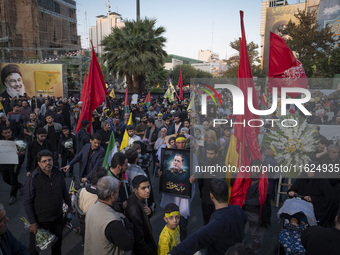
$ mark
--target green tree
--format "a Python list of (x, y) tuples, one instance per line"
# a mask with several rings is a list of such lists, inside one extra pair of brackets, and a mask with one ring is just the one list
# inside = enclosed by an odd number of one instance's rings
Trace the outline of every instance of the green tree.
[(334, 47), (335, 41), (333, 34), (329, 26), (321, 29), (317, 21), (317, 15), (315, 11), (309, 12), (299, 10), (294, 16), (298, 19), (298, 23), (293, 22), (290, 20), (287, 25), (287, 26), (279, 28), (279, 33), (285, 38), (287, 43), (291, 50), (295, 52), (299, 61), (303, 64), (307, 77), (333, 77), (334, 75), (331, 71), (331, 64), (329, 60), (332, 54)]
[(196, 69), (190, 65), (185, 64), (183, 65), (179, 65), (175, 66), (172, 72), (172, 80), (175, 85), (177, 86), (180, 73), (180, 68), (182, 72), (183, 85), (187, 85), (190, 84), (190, 79), (193, 78), (212, 78), (212, 77), (211, 73)]
[[(230, 67), (230, 68), (224, 72), (223, 77), (233, 78), (237, 78), (238, 76), (238, 71), (240, 59), (239, 53), (240, 51), (240, 44), (239, 40), (235, 40), (229, 43), (230, 47), (237, 51), (238, 53), (227, 60), (227, 65), (231, 66)], [(249, 58), (250, 64), (252, 68), (252, 72), (254, 77), (258, 75), (262, 76), (263, 77), (264, 75), (261, 68), (260, 67), (260, 59), (258, 50), (258, 45), (252, 41), (249, 43), (247, 43), (247, 47)]]
[(163, 66), (157, 70), (153, 72), (148, 72), (146, 76), (146, 83), (149, 88), (155, 87), (159, 84), (161, 86), (165, 85), (168, 78), (169, 78), (170, 73), (167, 69), (166, 71)]
[(125, 27), (121, 28), (114, 28), (109, 36), (105, 37), (102, 42), (104, 49), (103, 59), (106, 63), (109, 71), (113, 73), (117, 73), (121, 76), (126, 76), (129, 91), (132, 91), (140, 93), (145, 92), (146, 80), (147, 73), (157, 72), (164, 64), (164, 60), (167, 54), (163, 49), (166, 38), (161, 35), (165, 32), (165, 27), (155, 27), (156, 20), (147, 18), (143, 20), (125, 22)]

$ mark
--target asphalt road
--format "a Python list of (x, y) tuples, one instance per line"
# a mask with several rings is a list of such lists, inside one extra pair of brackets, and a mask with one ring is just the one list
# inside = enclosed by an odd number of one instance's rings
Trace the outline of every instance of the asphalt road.
[[(11, 205), (8, 204), (10, 188), (10, 186), (3, 182), (2, 177), (0, 180), (0, 201), (4, 206), (10, 220), (8, 224), (8, 227), (11, 231), (24, 245), (28, 246), (29, 240), (29, 234), (28, 230), (25, 230), (24, 225), (20, 218), (25, 215), (23, 204), (23, 197), (19, 195), (15, 204)], [(280, 225), (276, 216), (277, 208), (272, 207), (272, 225), (267, 229), (261, 227), (262, 243), (261, 254), (266, 255), (273, 254), (277, 254), (277, 248), (278, 244), (277, 237), (280, 230)], [(76, 230), (79, 224), (77, 218), (74, 217), (71, 222), (74, 228), (75, 229), (64, 227), (62, 250), (64, 254), (74, 255), (83, 254), (82, 237), (77, 234)], [(155, 212), (150, 221), (151, 221), (155, 241), (158, 243), (158, 238), (165, 224), (163, 219), (164, 215), (163, 209), (159, 207), (160, 200), (161, 196), (158, 192), (158, 184), (159, 178), (156, 177), (151, 180), (155, 193), (155, 199), (157, 206)], [(195, 197), (192, 203), (191, 215), (189, 219), (188, 228), (188, 234), (192, 233), (199, 229), (203, 224), (203, 220), (198, 190), (197, 189)], [(26, 176), (26, 170), (21, 170), (19, 177), (19, 182), (24, 183)], [(66, 178), (67, 185), (69, 185), (72, 179)], [(249, 242), (251, 236), (247, 235), (246, 238), (246, 242)], [(50, 254), (50, 251), (46, 251), (40, 254)], [(77, 165), (75, 168), (75, 174), (77, 174)], [(25, 162), (22, 168), (25, 169)]]

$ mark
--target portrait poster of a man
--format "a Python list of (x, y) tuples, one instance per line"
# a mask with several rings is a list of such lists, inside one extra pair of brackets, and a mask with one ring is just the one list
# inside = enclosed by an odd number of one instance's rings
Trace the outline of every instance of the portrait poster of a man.
[(0, 75), (1, 79), (0, 88), (0, 96), (8, 100), (16, 97), (18, 98), (26, 93), (30, 97), (36, 96), (37, 93), (56, 97), (63, 96), (63, 89), (62, 66), (61, 64), (22, 64), (4, 63), (0, 63)]
[(185, 197), (190, 198), (191, 196), (191, 185), (189, 180), (190, 176), (190, 150), (181, 150), (175, 149), (163, 148), (161, 156), (161, 165), (162, 175), (160, 179), (160, 192), (166, 193), (170, 195)]

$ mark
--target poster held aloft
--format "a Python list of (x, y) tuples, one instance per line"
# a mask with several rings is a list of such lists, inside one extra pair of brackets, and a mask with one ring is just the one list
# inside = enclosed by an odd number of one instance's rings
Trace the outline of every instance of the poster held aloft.
[(188, 150), (171, 149), (167, 148), (162, 148), (161, 161), (161, 170), (163, 173), (160, 179), (159, 191), (166, 194), (181, 197), (187, 198), (191, 198), (191, 190), (192, 192), (191, 184), (189, 180), (190, 176), (190, 151)]

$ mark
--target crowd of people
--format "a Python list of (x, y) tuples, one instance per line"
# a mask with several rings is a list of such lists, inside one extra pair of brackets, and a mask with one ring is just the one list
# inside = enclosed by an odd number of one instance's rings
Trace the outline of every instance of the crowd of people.
[[(253, 176), (242, 207), (227, 204), (233, 182), (228, 182), (223, 178), (202, 178), (191, 169), (189, 177), (191, 197), (184, 197), (163, 193), (160, 202), (155, 200), (154, 178), (165, 176), (161, 155), (162, 148), (169, 147), (178, 151), (190, 149), (194, 165), (208, 166), (214, 164), (224, 165), (233, 130), (231, 125), (213, 125), (213, 118), (220, 117), (232, 118), (229, 107), (232, 103), (227, 92), (222, 95), (225, 108), (208, 105), (209, 116), (201, 116), (198, 101), (189, 107), (190, 99), (169, 101), (161, 96), (154, 96), (149, 107), (144, 103), (145, 95), (141, 95), (137, 104), (131, 104), (127, 113), (123, 98), (115, 99), (108, 97), (93, 113), (92, 120), (79, 119), (83, 103), (74, 97), (64, 99), (41, 95), (36, 98), (25, 95), (1, 94), (0, 101), (3, 105), (0, 115), (0, 134), (2, 140), (24, 140), (27, 144), (26, 149), (18, 152), (18, 164), (0, 165), (4, 182), (11, 186), (8, 207), (17, 202), (17, 195), (23, 195), (25, 212), (29, 222), (30, 238), (29, 253), (36, 254), (36, 233), (39, 228), (47, 229), (59, 239), (52, 247), (52, 254), (61, 254), (63, 222), (64, 215), (68, 213), (78, 215), (85, 254), (144, 254), (192, 254), (203, 249), (209, 254), (260, 254), (261, 246), (260, 227), (269, 227), (273, 200), (277, 197), (278, 176), (269, 176), (269, 186), (264, 205), (259, 203), (259, 176)], [(313, 204), (315, 216), (320, 227), (310, 229), (303, 239), (308, 254), (315, 254), (312, 247), (318, 243), (328, 255), (335, 249), (339, 249), (340, 232), (339, 197), (339, 180), (319, 179), (309, 174), (302, 179), (297, 179), (286, 193), (292, 197), (299, 195)], [(310, 158), (318, 164), (340, 166), (339, 148), (340, 140), (332, 141), (320, 134), (320, 126), (314, 125), (315, 135), (319, 141)], [(4, 207), (0, 203), (0, 235), (5, 241), (0, 248), (3, 254), (28, 254), (27, 250), (15, 238), (6, 227), (8, 221)], [(197, 189), (200, 195), (204, 226), (190, 236), (186, 234), (191, 211), (191, 204)], [(160, 235), (158, 245), (155, 241), (150, 220), (158, 206), (163, 209), (165, 226)], [(267, 164), (278, 164), (275, 157), (279, 151), (273, 146), (263, 148), (263, 161), (253, 159), (251, 164), (260, 167)], [(117, 149), (111, 156), (108, 170), (102, 166), (113, 132)], [(171, 172), (179, 175), (184, 172), (182, 155), (174, 156)], [(65, 177), (74, 180), (77, 192), (72, 200), (66, 186)], [(331, 105), (335, 118), (330, 123), (337, 125), (340, 114), (339, 104), (335, 101)], [(25, 184), (18, 182), (18, 176), (26, 158), (26, 176)], [(248, 248), (243, 245), (245, 228), (251, 234), (251, 244)], [(1, 74), (2, 83), (8, 85), (12, 73)], [(319, 232), (329, 241), (326, 246), (316, 239)], [(307, 121), (313, 124), (319, 124), (313, 114)], [(122, 148), (125, 132), (129, 139)], [(82, 127), (75, 132), (78, 121)], [(133, 124), (128, 122), (131, 113)], [(264, 127), (264, 133), (272, 129)], [(64, 202), (68, 209), (63, 211)]]

